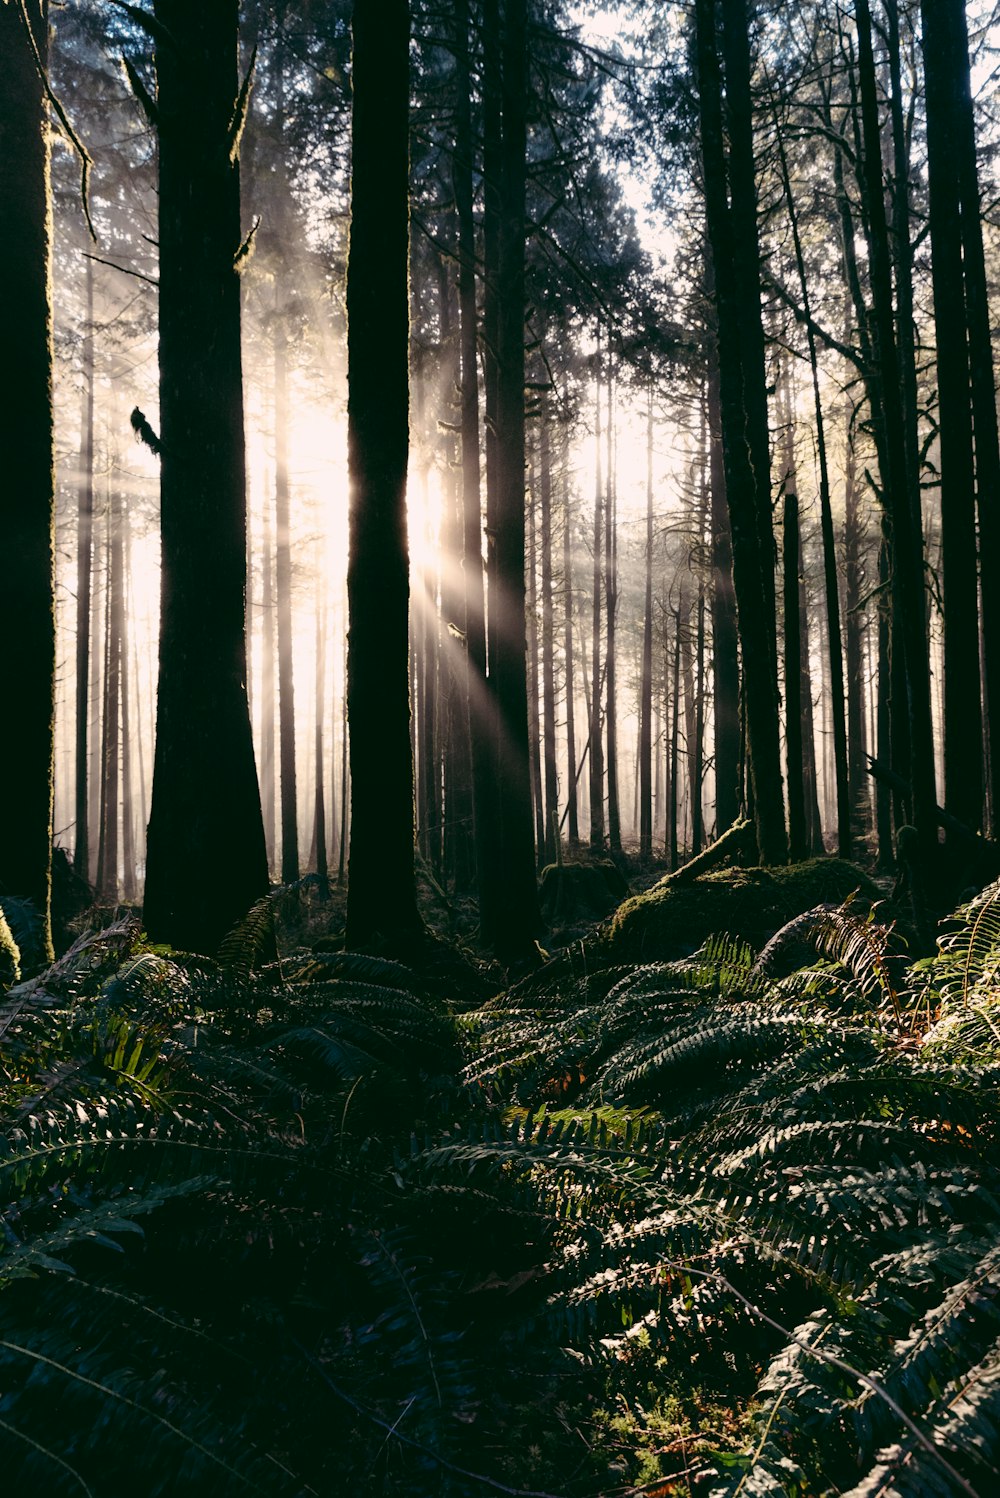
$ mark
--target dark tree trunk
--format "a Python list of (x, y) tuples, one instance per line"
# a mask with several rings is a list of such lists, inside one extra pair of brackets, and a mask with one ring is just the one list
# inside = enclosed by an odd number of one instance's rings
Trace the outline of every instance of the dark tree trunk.
[(97, 886), (98, 895), (111, 905), (117, 903), (119, 891), (120, 757), (121, 729), (120, 720), (124, 614), (122, 527), (122, 495), (113, 479), (108, 505), (106, 546), (107, 574), (104, 693), (101, 777), (101, 818)]
[(321, 890), (325, 893), (328, 888), (328, 860), (326, 794), (326, 776), (324, 740), (326, 658), (326, 611), (324, 593), (324, 580), (321, 574), (317, 587), (316, 609), (314, 702), (315, 714), (314, 744), (315, 779), (314, 796), (313, 866), (320, 881)]
[(784, 595), (785, 710), (789, 851), (792, 862), (806, 857), (805, 797), (804, 793), (801, 682), (801, 644), (799, 602), (800, 543), (797, 493), (788, 488), (784, 497), (783, 533)]
[(607, 481), (604, 520), (604, 586), (606, 609), (606, 653), (605, 658), (606, 702), (608, 825), (609, 848), (613, 856), (620, 857), (622, 852), (618, 764), (617, 705), (617, 618), (618, 596), (617, 559), (617, 507), (613, 407), (613, 376), (609, 352), (607, 447)]
[(972, 399), (963, 258), (962, 199), (959, 162), (962, 72), (968, 68), (967, 46), (951, 6), (923, 5), (923, 43), (926, 95), (929, 205), (938, 386), (941, 493), (941, 534), (944, 636), (944, 810), (968, 827), (978, 831), (983, 825), (984, 774), (979, 649), (979, 626)]
[(905, 671), (909, 738), (909, 761), (913, 819), (925, 849), (937, 841), (936, 801), (924, 592), (922, 545), (919, 526), (914, 525), (916, 476), (908, 471), (899, 361), (893, 318), (891, 267), (886, 220), (871, 18), (868, 0), (855, 0), (858, 29), (858, 69), (863, 149), (862, 180), (868, 217), (871, 284), (875, 403), (884, 423), (884, 500), (891, 525), (893, 625), (898, 632)]
[(491, 857), (485, 842), (489, 820), (484, 809), (489, 800), (489, 721), (485, 715), (487, 662), (485, 602), (482, 550), (483, 534), (480, 483), (479, 408), (475, 266), (475, 231), (473, 211), (473, 139), (471, 122), (468, 0), (455, 0), (456, 130), (453, 176), (458, 224), (458, 274), (461, 370), (460, 375), (464, 608), (467, 732), (470, 740), (475, 848), (480, 887)]
[(539, 440), (541, 526), (542, 694), (543, 698), (544, 774), (545, 835), (543, 844), (544, 862), (550, 862), (556, 857), (559, 822), (555, 708), (554, 615), (553, 597), (554, 577), (552, 535), (552, 493), (551, 444), (548, 411), (542, 411)]
[[(817, 453), (819, 468), (819, 489), (830, 682), (830, 697), (835, 775), (838, 854), (848, 860), (852, 855), (851, 804), (849, 781), (843, 657), (840, 618), (840, 596), (824, 421), (815, 333), (811, 313), (809, 287), (784, 143), (778, 128), (777, 135), (781, 168), (806, 327), (813, 396)], [(789, 828), (791, 841), (791, 814), (789, 810)]]
[(706, 390), (707, 422), (710, 462), (712, 553), (712, 583), (711, 606), (713, 653), (713, 694), (717, 836), (735, 822), (740, 810), (740, 693), (737, 620), (732, 567), (732, 546), (725, 482), (725, 471), (721, 433), (721, 412), (717, 348), (714, 341), (710, 342)]
[(351, 811), (347, 941), (351, 948), (365, 948), (390, 936), (404, 943), (422, 929), (417, 910), (414, 870), (414, 805), (408, 681), (408, 554), (405, 501), (409, 433), (408, 198), (409, 9), (406, 0), (356, 0), (353, 11), (351, 220), (347, 283), (348, 343), (348, 431), (350, 483), (348, 708), (350, 728)]
[(563, 494), (564, 498), (563, 563), (565, 693), (567, 760), (567, 791), (568, 839), (571, 849), (579, 846), (578, 778), (576, 766), (575, 645), (573, 622), (574, 601), (572, 555), (572, 513), (571, 492), (568, 471), (568, 438), (564, 435), (562, 446)]
[(285, 332), (278, 317), (276, 321), (273, 341), (275, 442), (275, 567), (278, 661), (279, 760), (281, 825), (281, 881), (287, 884), (298, 879), (300, 871), (298, 828), (292, 610), (292, 570), (290, 524), (290, 490), (288, 448), (287, 347)]
[(759, 286), (759, 261), (749, 88), (749, 49), (743, 0), (726, 0), (723, 8), (729, 138), (728, 184), (713, 0), (696, 0), (697, 60), (706, 215), (717, 299), (722, 431), (742, 661), (748, 756), (759, 855), (764, 863), (783, 863), (787, 858), (779, 737), (767, 413)]
[(77, 551), (75, 725), (75, 815), (74, 870), (83, 880), (89, 880), (90, 848), (88, 786), (89, 765), (90, 647), (94, 497), (95, 379), (94, 264), (89, 257), (86, 261), (86, 321), (83, 345), (83, 381), (84, 393), (81, 423), (80, 485), (77, 536)]
[[(123, 506), (120, 522), (122, 557), (122, 590), (119, 627), (120, 653), (121, 787), (121, 815), (122, 893), (125, 900), (132, 903), (137, 897), (137, 865), (135, 839), (133, 758), (133, 708), (129, 663), (129, 607), (131, 564), (131, 537), (127, 506)], [(137, 733), (135, 743), (141, 754)]]
[(654, 432), (652, 386), (650, 382), (647, 410), (645, 576), (643, 626), (640, 680), (638, 767), (639, 791), (639, 856), (648, 859), (652, 854), (653, 822), (652, 805), (652, 668), (653, 612), (653, 440)]
[(951, 143), (958, 171), (975, 445), (975, 468), (982, 596), (982, 652), (984, 668), (991, 815), (995, 824), (1000, 806), (1000, 591), (991, 584), (1000, 573), (1000, 441), (998, 435), (992, 334), (985, 268), (975, 129), (972, 103), (966, 9), (963, 0), (941, 0), (933, 20), (947, 32), (953, 79), (955, 113)]
[(674, 628), (672, 674), (672, 693), (670, 701), (669, 794), (669, 859), (671, 871), (679, 867), (679, 772), (680, 706), (681, 674), (681, 621), (684, 604), (684, 594), (682, 589), (679, 608), (674, 612)]
[(275, 645), (275, 621), (274, 554), (272, 536), (271, 506), (265, 501), (264, 508), (261, 565), (261, 662), (260, 743), (260, 782), (262, 809), (269, 869), (276, 867), (276, 820), (277, 816), (275, 738), (276, 718)]
[(595, 475), (593, 541), (590, 737), (590, 849), (593, 854), (603, 853), (605, 842), (604, 792), (604, 762), (602, 733), (601, 650), (601, 628), (602, 558), (604, 543), (604, 489), (602, 475), (602, 440), (600, 330), (598, 325), (596, 361), (595, 436)]
[[(232, 136), (237, 97), (238, 7), (235, 0), (205, 6), (197, 0), (156, 0), (159, 149), (161, 516), (161, 615), (156, 743), (148, 841), (144, 920), (151, 938), (209, 954), (267, 887), (267, 863), (246, 689), (246, 512), (238, 254), (241, 246), (238, 142)], [(224, 854), (228, 873), (222, 881), (208, 875)]]
[(859, 513), (854, 434), (849, 411), (846, 425), (847, 443), (844, 495), (844, 584), (848, 749), (848, 771), (852, 809), (857, 819), (856, 832), (863, 837), (867, 833), (869, 824), (869, 798), (866, 768), (867, 739), (864, 697), (864, 617), (862, 613), (862, 587), (864, 578), (862, 521)]
[(528, 492), (527, 517), (528, 532), (526, 617), (527, 639), (528, 727), (536, 858), (539, 868), (545, 861), (546, 824), (545, 819), (539, 698), (540, 669), (538, 633), (538, 584), (537, 580), (538, 552), (536, 505), (537, 490), (534, 457), (531, 466), (531, 480)]
[(44, 0), (26, 0), (25, 5), (0, 6), (0, 199), (4, 227), (0, 242), (0, 344), (16, 362), (0, 405), (0, 452), (4, 453), (0, 485), (0, 636), (9, 643), (4, 666), (5, 731), (0, 736), (0, 783), (4, 788), (3, 835), (0, 839), (0, 892), (32, 899), (39, 913), (45, 950), (51, 953), (50, 915), (55, 647), (54, 598), (54, 509), (51, 284), (51, 218), (48, 111), (32, 48), (44, 65), (47, 55), (48, 7)]
[(496, 446), (497, 467), (496, 543), (497, 611), (496, 655), (489, 663), (498, 716), (496, 775), (497, 811), (496, 877), (504, 897), (492, 915), (492, 945), (500, 959), (511, 962), (531, 958), (538, 926), (529, 758), (526, 669), (524, 360), (527, 41), (525, 0), (507, 0), (504, 9), (502, 64), (502, 208), (499, 242), (499, 293)]

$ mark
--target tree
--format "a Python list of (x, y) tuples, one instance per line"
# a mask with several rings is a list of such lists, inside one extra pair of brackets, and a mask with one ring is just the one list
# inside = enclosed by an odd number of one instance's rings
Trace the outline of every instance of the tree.
[(5, 230), (0, 239), (0, 343), (17, 360), (0, 407), (0, 449), (4, 456), (0, 487), (0, 629), (5, 640), (4, 695), (7, 727), (0, 737), (0, 783), (4, 788), (3, 830), (0, 836), (0, 893), (31, 898), (40, 916), (44, 948), (51, 954), (50, 906), (54, 731), (55, 622), (53, 541), (54, 514), (51, 274), (51, 211), (49, 177), (49, 127), (44, 76), (48, 49), (48, 9), (46, 0), (9, 0), (0, 7), (0, 203)]
[(742, 651), (747, 747), (759, 855), (764, 863), (784, 863), (788, 854), (779, 752), (773, 542), (771, 530), (766, 391), (760, 306), (760, 273), (749, 91), (749, 44), (744, 0), (726, 0), (723, 9), (723, 50), (726, 66), (729, 152), (725, 146), (714, 0), (696, 0), (696, 49), (706, 214), (717, 305), (721, 423), (739, 633)]
[[(137, 90), (157, 128), (159, 147), (159, 328), (162, 585), (156, 735), (143, 919), (151, 938), (209, 953), (267, 887), (267, 860), (247, 701), (245, 625), (246, 545), (245, 465), (240, 334), (240, 263), (246, 252), (240, 232), (239, 143), (249, 98), (250, 78), (238, 83), (238, 0), (155, 0), (154, 14), (138, 13), (154, 41), (157, 88), (155, 104), (136, 75)], [(224, 874), (208, 877), (222, 859)]]
[(413, 845), (414, 807), (409, 697), (408, 640), (409, 579), (405, 500), (409, 431), (408, 190), (409, 16), (408, 0), (356, 0), (353, 11), (351, 205), (347, 284), (348, 350), (348, 434), (350, 479), (348, 712), (350, 731), (351, 811), (347, 936), (349, 947), (366, 947), (390, 936), (404, 941), (422, 929), (416, 906)]

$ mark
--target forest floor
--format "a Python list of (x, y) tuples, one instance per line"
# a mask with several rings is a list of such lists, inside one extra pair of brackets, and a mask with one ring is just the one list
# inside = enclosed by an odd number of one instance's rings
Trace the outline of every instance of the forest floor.
[[(520, 1493), (560, 1498), (863, 1494), (993, 1494), (1000, 1487), (1000, 888), (992, 886), (942, 927), (934, 954), (914, 960), (875, 883), (831, 858), (784, 870), (719, 869), (674, 888), (650, 865), (623, 889), (609, 868), (567, 876), (549, 962), (514, 981), (475, 949), (474, 910), (422, 881), (421, 906), (436, 935), (414, 966), (342, 950), (343, 894), (308, 881), (270, 898), (230, 939), (216, 963), (148, 945), (128, 911), (81, 939), (48, 971), (0, 996), (0, 1216), (0, 1454), (8, 1493), (341, 1495)], [(277, 921), (279, 960), (264, 961), (270, 920)]]

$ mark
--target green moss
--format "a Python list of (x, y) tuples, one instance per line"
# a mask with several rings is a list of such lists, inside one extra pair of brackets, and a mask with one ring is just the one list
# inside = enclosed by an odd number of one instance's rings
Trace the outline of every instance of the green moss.
[(0, 988), (6, 988), (18, 982), (20, 978), (20, 953), (2, 909), (0, 909)]
[(710, 934), (722, 932), (744, 939), (758, 949), (769, 935), (794, 916), (820, 903), (839, 903), (855, 892), (868, 903), (882, 898), (882, 892), (859, 867), (837, 858), (819, 858), (786, 867), (758, 868), (729, 868), (713, 871), (691, 882), (672, 882), (668, 877), (645, 893), (624, 901), (599, 933), (603, 950), (617, 962), (671, 960), (695, 951)]

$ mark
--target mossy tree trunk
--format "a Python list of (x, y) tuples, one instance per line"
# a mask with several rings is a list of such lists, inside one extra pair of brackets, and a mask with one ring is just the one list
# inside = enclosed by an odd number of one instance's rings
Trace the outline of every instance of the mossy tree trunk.
[(44, 947), (51, 953), (50, 917), (55, 637), (54, 604), (54, 506), (51, 285), (51, 205), (49, 179), (48, 113), (41, 71), (47, 59), (48, 7), (44, 0), (0, 5), (0, 200), (4, 230), (0, 238), (0, 344), (12, 362), (0, 410), (0, 634), (7, 644), (3, 666), (5, 727), (0, 737), (0, 784), (4, 789), (3, 827), (0, 837), (0, 892), (32, 899), (41, 917)]
[(144, 919), (151, 938), (211, 954), (229, 929), (268, 888), (267, 863), (246, 685), (246, 498), (238, 261), (240, 250), (238, 11), (236, 0), (156, 0), (150, 29), (155, 40), (159, 153), (161, 534), (162, 579), (156, 741), (148, 840)]
[(348, 349), (348, 441), (350, 485), (348, 587), (349, 618), (348, 709), (350, 732), (351, 807), (347, 921), (347, 945), (361, 949), (389, 938), (405, 940), (420, 932), (414, 877), (414, 798), (410, 719), (408, 641), (409, 579), (405, 497), (409, 433), (408, 182), (409, 7), (405, 0), (356, 0), (353, 12), (351, 217), (347, 283)]

